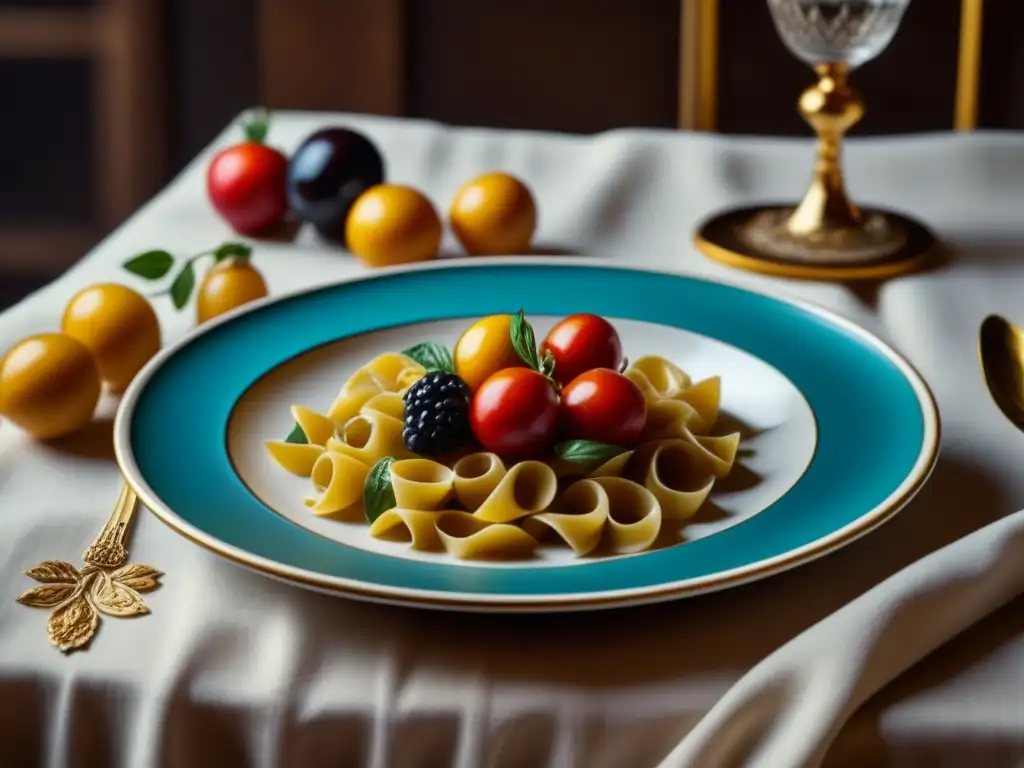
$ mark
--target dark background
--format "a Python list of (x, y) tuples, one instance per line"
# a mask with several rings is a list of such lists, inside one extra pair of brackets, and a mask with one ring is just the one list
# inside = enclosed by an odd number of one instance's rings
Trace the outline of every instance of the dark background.
[[(60, 273), (163, 185), (241, 110), (259, 103), (275, 108), (329, 109), (424, 117), (459, 124), (590, 133), (625, 126), (676, 128), (679, 114), (681, 5), (692, 0), (99, 0), (0, 0), (0, 90), (5, 112), (0, 124), (0, 304), (7, 303)], [(868, 111), (855, 135), (950, 130), (952, 126), (961, 15), (961, 0), (913, 0), (893, 44), (880, 56), (857, 71), (854, 84), (867, 97)], [(764, 0), (719, 0), (717, 131), (725, 133), (809, 135), (795, 108), (796, 96), (814, 78), (779, 42)], [(978, 127), (1014, 129), (1024, 128), (1024, 46), (1016, 44), (1024, 29), (1024, 4), (1015, 0), (986, 0)]]

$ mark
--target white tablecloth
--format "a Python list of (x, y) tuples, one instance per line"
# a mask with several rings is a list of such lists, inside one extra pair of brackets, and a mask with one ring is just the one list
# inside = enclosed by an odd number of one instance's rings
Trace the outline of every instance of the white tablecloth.
[[(799, 196), (809, 175), (811, 142), (627, 130), (591, 137), (454, 129), (423, 122), (294, 113), (275, 116), (271, 139), (286, 149), (327, 121), (366, 130), (383, 148), (391, 180), (420, 186), (443, 211), (460, 184), (486, 169), (505, 168), (529, 180), (540, 207), (539, 246), (576, 250), (601, 259), (672, 268), (819, 302), (866, 326), (901, 349), (932, 384), (943, 418), (943, 452), (934, 478), (915, 501), (889, 524), (836, 554), (761, 583), (681, 602), (603, 614), (533, 617), (450, 615), (362, 604), (309, 593), (242, 570), (186, 542), (146, 513), (139, 517), (131, 547), (132, 561), (153, 564), (166, 572), (163, 588), (145, 596), (153, 615), (132, 621), (106, 619), (90, 650), (63, 657), (45, 641), (46, 612), (18, 606), (13, 598), (32, 584), (20, 572), (44, 559), (78, 560), (117, 497), (120, 481), (104, 423), (58, 450), (33, 444), (7, 424), (0, 426), (0, 665), (0, 766), (287, 765), (444, 766), (652, 766), (658, 763), (745, 672), (781, 645), (911, 561), (1019, 508), (1024, 500), (1024, 438), (999, 415), (984, 391), (976, 360), (977, 325), (989, 310), (1024, 319), (1024, 136), (988, 133), (853, 140), (847, 154), (849, 183), (855, 198), (906, 210), (931, 224), (955, 251), (946, 269), (863, 289), (761, 278), (728, 270), (703, 259), (689, 242), (696, 221), (723, 206)], [(867, 703), (846, 725), (827, 754), (826, 765), (1020, 766), (1024, 760), (1024, 602), (1020, 597), (932, 655)], [(203, 171), (212, 148), (148, 205), (59, 280), (0, 316), (0, 348), (27, 334), (57, 328), (63, 305), (73, 292), (91, 282), (127, 279), (118, 265), (137, 251), (166, 247), (183, 256), (235, 238), (205, 202)], [(274, 292), (336, 280), (363, 270), (346, 254), (325, 251), (304, 234), (297, 245), (261, 245), (254, 256)], [(193, 318), (160, 305), (166, 340), (185, 334)], [(231, 128), (214, 145), (237, 135)]]

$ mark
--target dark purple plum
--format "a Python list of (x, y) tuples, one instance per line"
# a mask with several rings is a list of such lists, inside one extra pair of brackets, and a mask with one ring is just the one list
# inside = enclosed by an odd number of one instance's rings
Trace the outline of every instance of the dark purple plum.
[(335, 127), (321, 130), (309, 136), (290, 157), (287, 176), (287, 194), (290, 207), (299, 218), (310, 223), (324, 236), (339, 241), (343, 240), (346, 217), (353, 203), (365, 190), (384, 181), (384, 161), (376, 146), (364, 135), (347, 128)]

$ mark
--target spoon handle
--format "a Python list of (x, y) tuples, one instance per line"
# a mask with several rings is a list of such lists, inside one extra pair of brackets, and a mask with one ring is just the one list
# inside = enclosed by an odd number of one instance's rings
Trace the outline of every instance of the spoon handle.
[(104, 568), (113, 568), (118, 567), (126, 562), (128, 554), (124, 543), (128, 534), (131, 522), (138, 505), (138, 500), (134, 491), (125, 482), (113, 511), (97, 537), (84, 553), (83, 559), (86, 563)]

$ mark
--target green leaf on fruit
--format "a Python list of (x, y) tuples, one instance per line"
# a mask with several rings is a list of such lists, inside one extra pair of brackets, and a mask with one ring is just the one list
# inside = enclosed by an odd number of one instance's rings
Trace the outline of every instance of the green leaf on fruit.
[(541, 363), (538, 355), (535, 334), (532, 327), (526, 319), (524, 311), (520, 309), (518, 313), (514, 316), (510, 324), (510, 338), (512, 346), (522, 361), (533, 370), (541, 371)]
[(627, 448), (589, 440), (573, 440), (566, 442), (560, 443), (555, 446), (556, 455), (563, 460), (575, 463), (588, 464), (605, 462), (627, 451)]
[(169, 290), (172, 301), (176, 309), (180, 310), (187, 304), (191, 294), (195, 285), (195, 272), (191, 261), (186, 263), (184, 267), (175, 279)]
[(261, 108), (254, 111), (252, 117), (243, 124), (243, 128), (247, 141), (262, 144), (265, 140), (269, 130), (269, 112)]
[(251, 247), (242, 243), (231, 242), (227, 242), (218, 247), (213, 253), (215, 262), (220, 262), (226, 259), (232, 258), (239, 259), (247, 259), (251, 257), (252, 251)]
[(123, 268), (134, 274), (147, 279), (159, 279), (165, 276), (173, 266), (174, 258), (169, 252), (162, 250), (152, 250), (138, 255), (123, 263)]
[(384, 457), (374, 464), (366, 478), (363, 493), (364, 514), (369, 523), (373, 523), (385, 512), (395, 507), (397, 503), (391, 479), (391, 465), (396, 460), (392, 457)]
[(285, 439), (285, 442), (296, 444), (308, 444), (308, 439), (301, 427), (296, 423), (291, 431)]
[(435, 342), (428, 341), (418, 344), (403, 351), (404, 355), (414, 360), (429, 371), (441, 371), (455, 373), (455, 367), (451, 352), (445, 346)]

